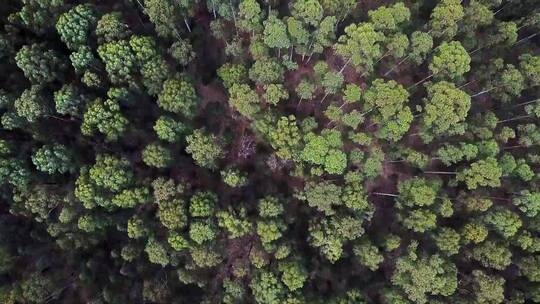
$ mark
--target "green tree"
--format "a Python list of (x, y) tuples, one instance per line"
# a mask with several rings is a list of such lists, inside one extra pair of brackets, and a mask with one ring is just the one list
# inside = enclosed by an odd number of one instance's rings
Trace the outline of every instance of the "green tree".
[(157, 135), (160, 140), (166, 141), (170, 143), (175, 143), (179, 141), (187, 131), (187, 127), (181, 122), (176, 120), (170, 116), (162, 115), (156, 121), (153, 128)]
[(253, 119), (254, 115), (260, 111), (259, 101), (259, 97), (256, 91), (252, 90), (247, 84), (233, 84), (229, 91), (229, 102), (233, 108), (237, 110), (241, 114), (249, 119)]
[(184, 77), (167, 79), (163, 84), (163, 87), (161, 93), (159, 93), (157, 101), (158, 106), (167, 111), (183, 115), (188, 118), (192, 118), (195, 114), (195, 110), (198, 102), (198, 97), (193, 84)]
[(268, 47), (278, 49), (278, 54), (281, 49), (290, 47), (290, 42), (289, 38), (287, 34), (287, 28), (285, 23), (274, 15), (270, 15), (267, 20), (263, 22), (264, 28), (263, 34), (263, 38), (264, 42)]
[(216, 162), (225, 155), (222, 147), (214, 134), (208, 134), (201, 129), (196, 129), (192, 134), (187, 136), (186, 141), (187, 143), (186, 152), (192, 155), (192, 157), (199, 166), (211, 169), (216, 168), (217, 166)]
[(98, 97), (97, 99), (90, 103), (86, 111), (83, 116), (83, 122), (81, 126), (81, 134), (89, 136), (93, 135), (96, 130), (104, 134), (107, 140), (111, 141), (118, 140), (119, 138), (126, 130), (128, 123), (127, 119), (123, 115), (120, 109), (118, 102), (108, 99), (104, 101)]
[(433, 10), (431, 14), (430, 20), (431, 32), (434, 37), (442, 37), (446, 39), (450, 39), (456, 35), (458, 31), (458, 23), (465, 17), (465, 13), (460, 0), (441, 0), (436, 6)]
[(50, 174), (59, 173), (61, 174), (69, 172), (74, 172), (75, 168), (74, 157), (72, 153), (66, 146), (58, 144), (52, 145), (45, 145), (38, 149), (32, 156), (32, 161), (38, 170)]
[(391, 32), (398, 30), (402, 23), (409, 21), (410, 17), (410, 11), (401, 1), (389, 7), (383, 6), (378, 7), (376, 10), (370, 11), (368, 13), (371, 22), (374, 26), (376, 30), (380, 31)]
[(380, 44), (383, 40), (384, 36), (375, 30), (374, 26), (370, 23), (362, 23), (358, 24), (351, 24), (345, 28), (345, 34), (339, 37), (337, 43), (334, 47), (337, 54), (341, 56), (346, 62), (345, 66), (351, 61), (357, 70), (361, 72), (369, 72), (373, 70), (376, 59), (382, 55), (381, 46)]
[(473, 283), (474, 293), (475, 299), (477, 303), (483, 303), (487, 304), (492, 303), (503, 303), (505, 298), (504, 293), (504, 287), (505, 281), (502, 277), (495, 275), (490, 275), (481, 270), (473, 270), (472, 274), (473, 276)]
[(251, 291), (257, 303), (266, 304), (275, 304), (282, 303), (286, 293), (286, 289), (276, 276), (270, 272), (261, 271), (258, 275), (254, 277), (250, 284)]
[(172, 164), (173, 158), (171, 151), (162, 145), (154, 143), (155, 144), (150, 144), (146, 146), (142, 152), (142, 158), (144, 163), (149, 166), (159, 168), (167, 168)]
[(282, 281), (287, 287), (290, 291), (294, 291), (302, 288), (304, 284), (308, 277), (308, 273), (305, 267), (298, 261), (291, 261), (289, 262), (280, 263), (278, 267), (282, 274), (281, 279)]
[(263, 59), (256, 60), (249, 70), (249, 78), (257, 84), (263, 85), (267, 85), (273, 83), (281, 83), (283, 80), (283, 75), (284, 71), (283, 67), (277, 60), (269, 58), (261, 58)]
[(365, 240), (357, 244), (353, 247), (353, 251), (355, 255), (358, 259), (360, 263), (368, 268), (372, 271), (376, 271), (379, 267), (379, 265), (383, 262), (384, 258), (380, 253), (378, 248), (372, 244), (369, 240)]
[(47, 115), (50, 111), (47, 104), (46, 100), (45, 100), (41, 86), (37, 85), (33, 85), (28, 89), (24, 90), (20, 97), (16, 99), (14, 103), (14, 107), (18, 116), (25, 119), (30, 123), (35, 122), (39, 119)]
[(470, 70), (470, 66), (471, 58), (459, 41), (452, 41), (450, 42), (444, 42), (435, 49), (435, 53), (428, 67), (434, 76), (435, 74), (437, 78), (444, 78), (455, 79), (462, 76)]
[(69, 49), (76, 50), (80, 47), (88, 43), (89, 34), (97, 22), (97, 15), (92, 5), (88, 4), (81, 4), (74, 7), (65, 13), (61, 15), (56, 23), (56, 29), (60, 36), (63, 42), (67, 45)]
[(128, 38), (130, 34), (129, 26), (124, 21), (122, 17), (120, 12), (110, 12), (112, 13), (103, 14), (97, 23), (95, 33), (98, 37), (98, 41), (105, 42), (111, 42), (116, 40), (120, 40)]
[(406, 294), (408, 299), (416, 303), (429, 303), (428, 296), (440, 296), (447, 297), (453, 294), (457, 287), (457, 270), (455, 265), (437, 255), (417, 255), (415, 246), (410, 245), (408, 255), (400, 257), (396, 263), (396, 269), (392, 277), (392, 283), (402, 289)]
[(460, 172), (458, 174), (456, 178), (458, 181), (462, 181), (466, 183), (468, 189), (475, 189), (479, 186), (499, 187), (501, 185), (500, 180), (502, 175), (502, 171), (498, 164), (497, 160), (492, 157), (488, 157), (488, 158), (480, 160), (471, 164), (470, 168), (467, 168)]
[(245, 66), (241, 64), (236, 64), (226, 63), (217, 70), (217, 73), (223, 82), (225, 88), (229, 89), (235, 84), (239, 84), (244, 83), (247, 79), (247, 70)]
[(28, 80), (34, 84), (44, 84), (49, 83), (58, 78), (61, 74), (65, 67), (63, 61), (55, 51), (47, 48), (44, 44), (35, 43), (31, 45), (24, 45), (16, 54), (15, 59), (17, 66), (21, 69)]
[(488, 240), (478, 245), (472, 249), (472, 259), (476, 260), (483, 266), (487, 268), (492, 268), (498, 270), (503, 270), (512, 263), (512, 254), (510, 250), (506, 245), (492, 241)]
[(425, 105), (420, 128), (422, 139), (426, 142), (430, 142), (433, 138), (445, 135), (459, 134), (464, 132), (463, 122), (466, 120), (468, 112), (471, 106), (471, 99), (469, 95), (463, 91), (459, 89), (452, 83), (441, 81), (427, 87), (427, 92), (428, 96), (424, 99)]
[(159, 241), (154, 238), (150, 238), (147, 242), (145, 248), (145, 252), (147, 253), (149, 261), (152, 263), (162, 265), (160, 266), (164, 267), (169, 264), (170, 260), (169, 255), (166, 249)]
[(65, 84), (62, 88), (54, 93), (54, 99), (56, 111), (61, 114), (65, 115), (69, 115), (73, 116), (78, 117), (82, 114), (82, 111), (87, 101), (85, 96), (80, 93), (79, 89), (75, 86), (71, 84)]
[(136, 68), (136, 58), (127, 40), (117, 40), (100, 45), (97, 50), (99, 56), (105, 64), (105, 68), (112, 83), (119, 84), (129, 83), (133, 81), (134, 72)]

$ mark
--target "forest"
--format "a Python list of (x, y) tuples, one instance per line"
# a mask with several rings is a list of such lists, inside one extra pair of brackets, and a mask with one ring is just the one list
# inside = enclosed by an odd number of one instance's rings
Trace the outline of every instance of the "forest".
[(141, 303), (202, 304), (540, 304), (540, 0), (0, 0), (0, 304), (62, 303), (109, 304)]

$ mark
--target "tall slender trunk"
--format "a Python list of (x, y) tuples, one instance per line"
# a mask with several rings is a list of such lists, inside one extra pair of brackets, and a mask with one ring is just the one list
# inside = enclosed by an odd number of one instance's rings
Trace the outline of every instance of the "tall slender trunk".
[(492, 87), (492, 88), (485, 90), (484, 90), (480, 92), (470, 96), (471, 98), (475, 98), (474, 97), (482, 95), (491, 91), (497, 87)]
[(433, 174), (450, 175), (455, 175), (458, 173), (456, 172), (439, 171), (423, 171), (423, 173), (428, 174)]
[(537, 99), (530, 101), (518, 104), (512, 107), (513, 108), (519, 107), (525, 105), (532, 104), (530, 103), (535, 103), (540, 101), (540, 97), (539, 99)]
[(395, 194), (387, 193), (375, 192), (371, 192), (371, 194), (375, 195), (384, 196), (395, 197), (399, 197), (399, 195)]
[(388, 71), (382, 76), (386, 76), (385, 77), (389, 74), (396, 68), (408, 59), (410, 55), (407, 55), (407, 56), (396, 64)]
[(186, 18), (184, 18), (184, 22), (186, 26), (186, 28), (189, 30), (187, 31), (191, 33), (191, 29), (189, 24)]
[(540, 34), (540, 32), (537, 32), (537, 33), (530, 35), (514, 43), (514, 44), (511, 46), (516, 45), (524, 41), (534, 37)]
[(434, 74), (434, 73), (430, 75), (421, 80), (409, 87), (406, 89), (408, 90), (415, 87), (420, 84), (428, 80), (435, 75)]
[(342, 67), (339, 71), (339, 74), (343, 74), (342, 73), (347, 66), (350, 62), (352, 59), (352, 57), (350, 57)]
[(522, 119), (526, 118), (530, 118), (532, 116), (530, 115), (525, 115), (523, 116), (519, 116), (511, 118), (504, 120), (498, 121), (497, 124), (504, 123), (508, 122)]
[(323, 103), (325, 99), (326, 99), (329, 94), (330, 93), (326, 93), (321, 100), (320, 103)]

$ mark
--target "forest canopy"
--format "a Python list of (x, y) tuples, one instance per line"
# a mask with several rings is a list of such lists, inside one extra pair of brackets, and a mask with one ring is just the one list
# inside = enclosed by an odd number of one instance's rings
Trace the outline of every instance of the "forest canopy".
[(0, 4), (0, 285), (0, 303), (56, 303), (121, 304), (128, 303), (275, 304), (515, 304), (540, 303), (540, 3), (536, 0), (107, 0), (2, 0)]

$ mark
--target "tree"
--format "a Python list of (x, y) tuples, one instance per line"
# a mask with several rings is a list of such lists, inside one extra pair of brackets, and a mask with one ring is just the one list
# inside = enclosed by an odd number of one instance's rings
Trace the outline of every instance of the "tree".
[(368, 268), (372, 271), (376, 271), (379, 267), (380, 263), (382, 263), (384, 259), (380, 253), (378, 248), (370, 243), (368, 239), (358, 244), (353, 247), (353, 251), (356, 257), (359, 259), (360, 263)]
[(259, 102), (259, 97), (257, 93), (253, 90), (246, 84), (233, 84), (229, 91), (230, 99), (229, 97), (229, 102), (233, 108), (237, 110), (241, 114), (249, 119), (253, 119), (254, 115), (260, 111)]
[(122, 40), (128, 38), (130, 34), (129, 26), (124, 22), (120, 12), (113, 12), (102, 15), (97, 23), (95, 32), (98, 38), (98, 41), (105, 42), (111, 42), (117, 40)]
[(405, 22), (409, 21), (410, 17), (410, 11), (401, 1), (389, 7), (383, 6), (379, 7), (375, 10), (367, 12), (371, 22), (377, 31), (392, 32), (397, 31), (400, 25)]
[(258, 2), (254, 0), (244, 0), (240, 2), (238, 9), (239, 20), (237, 21), (238, 27), (247, 32), (252, 32), (250, 33), (259, 32), (262, 30), (261, 15), (261, 8)]
[(471, 106), (471, 99), (469, 95), (460, 89), (456, 88), (454, 84), (445, 81), (441, 81), (431, 85), (427, 89), (428, 97), (424, 100), (425, 104), (420, 128), (422, 139), (426, 142), (430, 142), (434, 137), (438, 137), (447, 134), (459, 134), (464, 132), (462, 123), (464, 122)]
[(217, 70), (217, 74), (222, 80), (224, 85), (227, 89), (231, 88), (235, 84), (240, 84), (244, 83), (247, 79), (247, 70), (245, 66), (241, 64), (236, 64), (226, 63)]
[(204, 130), (200, 129), (195, 129), (192, 134), (186, 137), (187, 146), (185, 151), (193, 156), (192, 157), (199, 166), (212, 169), (217, 167), (216, 161), (225, 156), (221, 145), (218, 141), (215, 135), (211, 134), (207, 134)]
[(502, 171), (498, 164), (497, 160), (492, 157), (488, 157), (488, 158), (480, 160), (471, 164), (470, 168), (465, 169), (456, 176), (456, 180), (465, 182), (469, 190), (475, 189), (479, 186), (500, 187), (500, 179), (502, 175)]
[(381, 56), (381, 43), (384, 37), (381, 33), (377, 32), (371, 23), (360, 23), (358, 24), (351, 24), (345, 28), (345, 34), (339, 37), (337, 42), (334, 46), (336, 53), (342, 57), (347, 63), (351, 62), (359, 72), (369, 72), (373, 70), (375, 60)]
[(195, 89), (190, 81), (183, 77), (178, 78), (167, 79), (163, 84), (162, 92), (158, 94), (157, 104), (164, 110), (178, 114), (181, 114), (188, 118), (192, 118), (195, 114), (194, 111), (196, 107), (198, 99)]
[(408, 255), (399, 258), (396, 263), (396, 269), (392, 277), (392, 283), (402, 289), (406, 294), (408, 299), (416, 303), (427, 303), (429, 295), (447, 297), (453, 294), (457, 287), (457, 270), (455, 265), (450, 262), (445, 260), (438, 255), (432, 255), (430, 256), (422, 254), (418, 257), (415, 246), (409, 245)]
[(117, 192), (124, 189), (133, 183), (134, 176), (131, 170), (131, 166), (128, 160), (110, 155), (98, 154), (94, 165), (89, 169), (89, 177), (96, 186), (104, 188), (114, 192)]
[(41, 86), (37, 85), (33, 85), (28, 89), (27, 89), (22, 93), (20, 97), (16, 99), (14, 103), (14, 107), (18, 116), (25, 119), (31, 123), (36, 121), (49, 113), (49, 109), (43, 95), (42, 96)]
[(190, 63), (196, 56), (196, 54), (193, 50), (193, 48), (191, 44), (188, 40), (184, 39), (179, 39), (172, 44), (167, 52), (181, 65), (186, 65)]
[(462, 76), (470, 70), (470, 66), (471, 58), (459, 41), (452, 41), (450, 42), (444, 42), (436, 48), (435, 53), (429, 66), (430, 71), (438, 78), (442, 78), (455, 79)]
[(527, 190), (521, 190), (518, 196), (514, 197), (513, 204), (517, 206), (526, 216), (531, 217), (535, 217), (540, 211), (540, 192), (533, 191)]
[(302, 288), (304, 284), (307, 279), (308, 275), (307, 271), (299, 261), (292, 261), (288, 262), (280, 263), (278, 267), (282, 275), (282, 281), (287, 287), (290, 291), (294, 291)]
[(251, 281), (250, 286), (253, 295), (257, 303), (266, 304), (273, 304), (282, 303), (286, 292), (285, 288), (275, 275), (270, 272), (264, 271), (260, 271), (258, 275)]
[(212, 192), (208, 191), (198, 191), (191, 197), (190, 202), (189, 210), (192, 217), (210, 217), (214, 214), (218, 200), (218, 198), (216, 194)]
[(276, 151), (277, 156), (284, 159), (294, 159), (297, 157), (301, 138), (299, 130), (294, 116), (290, 116), (288, 117), (283, 117), (279, 118), (276, 127), (271, 130), (269, 134), (270, 143)]
[(283, 75), (284, 71), (283, 67), (277, 60), (268, 58), (263, 58), (256, 61), (249, 70), (249, 78), (257, 84), (262, 85), (266, 85), (274, 83), (281, 83), (283, 80)]
[(485, 222), (490, 225), (493, 229), (507, 239), (515, 235), (522, 226), (522, 222), (519, 215), (505, 208), (497, 208), (490, 211), (485, 217)]
[(460, 247), (460, 234), (453, 229), (446, 227), (442, 227), (437, 233), (434, 237), (436, 244), (437, 248), (444, 253), (448, 255), (454, 255), (459, 253)]
[(74, 172), (75, 168), (74, 157), (72, 153), (66, 146), (58, 144), (52, 145), (44, 145), (34, 153), (32, 157), (32, 161), (38, 170), (45, 172), (49, 174), (59, 173), (61, 174), (69, 172)]
[(224, 183), (231, 187), (242, 187), (248, 184), (248, 177), (239, 170), (230, 168), (229, 169), (221, 171), (221, 175)]
[(492, 268), (498, 270), (503, 270), (511, 264), (512, 254), (508, 247), (502, 244), (487, 240), (479, 245), (478, 245), (472, 249), (472, 258), (477, 261), (483, 266), (487, 268)]
[(376, 79), (365, 93), (364, 98), (365, 103), (364, 108), (365, 111), (375, 111), (374, 121), (383, 125), (378, 135), (382, 138), (393, 141), (399, 140), (408, 130), (413, 117), (409, 107), (405, 105), (408, 102), (409, 94), (403, 87), (392, 80), (386, 82), (381, 79)]
[(97, 50), (100, 57), (105, 64), (105, 68), (112, 83), (119, 84), (129, 83), (133, 81), (133, 77), (136, 66), (136, 59), (130, 46), (128, 41), (124, 40), (117, 40), (100, 45)]
[(172, 161), (173, 161), (173, 157), (169, 149), (159, 144), (153, 143), (155, 144), (150, 144), (146, 146), (142, 152), (142, 158), (144, 163), (149, 166), (159, 168), (166, 168), (171, 165)]
[(90, 32), (97, 22), (97, 15), (92, 5), (88, 4), (79, 4), (60, 16), (56, 24), (56, 29), (62, 40), (67, 46), (70, 49), (75, 50), (88, 43), (88, 37)]
[(265, 92), (264, 97), (267, 103), (274, 105), (276, 105), (282, 100), (286, 100), (290, 97), (288, 92), (282, 84), (270, 84), (266, 86), (265, 87)]
[(264, 42), (268, 47), (278, 49), (278, 53), (283, 48), (287, 48), (290, 46), (290, 42), (289, 38), (287, 34), (287, 29), (285, 23), (274, 15), (270, 15), (267, 20), (263, 22), (264, 28), (263, 34), (263, 38)]
[(342, 204), (341, 197), (342, 192), (342, 188), (332, 183), (328, 182), (320, 182), (318, 183), (312, 182), (307, 184), (304, 188), (304, 196), (309, 206), (315, 208), (320, 211), (325, 213), (327, 215), (331, 215), (335, 213), (332, 207), (337, 206)]
[(16, 54), (15, 59), (17, 66), (21, 69), (28, 80), (34, 84), (45, 84), (53, 81), (58, 78), (61, 74), (65, 66), (63, 61), (55, 51), (47, 48), (44, 44), (35, 43), (31, 45), (24, 45)]
[(153, 128), (157, 135), (160, 140), (166, 141), (170, 143), (174, 143), (178, 142), (187, 131), (187, 127), (181, 122), (177, 121), (173, 118), (169, 116), (161, 115), (156, 121)]
[(148, 16), (151, 22), (154, 24), (156, 32), (161, 36), (166, 38), (173, 37), (178, 37), (179, 35), (177, 28), (177, 24), (181, 24), (181, 15), (177, 9), (177, 5), (174, 1), (170, 0), (144, 0), (144, 11)]
[(458, 29), (458, 23), (464, 18), (465, 14), (460, 0), (441, 0), (433, 10), (431, 14), (430, 20), (431, 32), (434, 37), (442, 37), (446, 39), (450, 39), (454, 37), (457, 33)]
[(61, 114), (65, 115), (69, 115), (73, 116), (78, 117), (82, 114), (82, 110), (87, 102), (86, 97), (80, 93), (77, 87), (71, 84), (66, 84), (59, 90), (54, 93), (54, 99), (56, 111)]
[(426, 58), (429, 53), (433, 47), (433, 40), (432, 36), (427, 33), (419, 31), (416, 31), (411, 34), (410, 41), (410, 50), (409, 57), (416, 65), (420, 65)]
[(530, 54), (524, 54), (519, 57), (520, 62), (519, 65), (522, 73), (525, 77), (527, 81), (530, 86), (540, 86), (540, 77), (538, 72), (540, 69), (540, 56), (534, 56)]
[(126, 130), (128, 122), (121, 112), (118, 102), (108, 99), (104, 101), (98, 97), (97, 99), (90, 103), (86, 111), (83, 116), (83, 122), (81, 126), (81, 133), (84, 135), (90, 136), (97, 130), (105, 135), (107, 140), (112, 141), (117, 140)]
[(505, 281), (502, 277), (495, 275), (490, 275), (481, 270), (473, 270), (472, 274), (473, 276), (473, 287), (475, 291), (474, 295), (477, 303), (503, 303), (504, 299), (504, 287)]
[(147, 253), (149, 261), (152, 263), (162, 265), (160, 266), (164, 267), (170, 263), (169, 255), (165, 248), (159, 241), (154, 238), (150, 238), (147, 243), (145, 247), (145, 252)]

